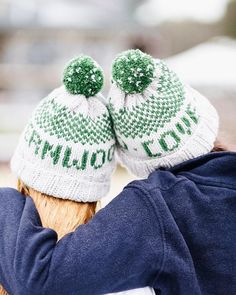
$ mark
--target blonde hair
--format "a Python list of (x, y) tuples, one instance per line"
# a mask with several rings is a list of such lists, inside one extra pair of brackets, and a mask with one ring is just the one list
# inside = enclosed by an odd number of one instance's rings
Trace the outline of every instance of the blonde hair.
[[(66, 200), (53, 197), (39, 192), (27, 186), (19, 179), (17, 187), (19, 192), (26, 196), (30, 196), (33, 200), (38, 211), (42, 222), (42, 226), (45, 227), (50, 228), (56, 231), (58, 235), (58, 240), (68, 233), (73, 232), (79, 225), (87, 223), (94, 215), (96, 211), (97, 202), (89, 203), (83, 203)], [(0, 284), (0, 295), (8, 295), (8, 294)]]
[(3, 287), (3, 286), (0, 285), (0, 294), (3, 295), (8, 295), (8, 294)]
[(227, 144), (223, 144), (222, 142), (217, 139), (216, 140), (214, 144), (214, 148), (213, 146), (212, 152), (218, 152), (225, 151), (229, 151), (229, 146), (228, 148)]
[(43, 227), (50, 228), (56, 231), (58, 235), (58, 240), (68, 233), (73, 232), (79, 225), (87, 223), (94, 215), (96, 210), (96, 202), (90, 203), (74, 202), (74, 201), (57, 198), (47, 195), (37, 191), (32, 188), (27, 186), (20, 180), (18, 180), (18, 191), (26, 196), (30, 196), (33, 200), (38, 211), (42, 222)]

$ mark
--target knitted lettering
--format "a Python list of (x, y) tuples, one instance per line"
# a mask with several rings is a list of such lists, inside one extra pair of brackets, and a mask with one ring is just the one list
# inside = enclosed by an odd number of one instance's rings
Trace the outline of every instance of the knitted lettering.
[[(34, 153), (39, 156), (42, 161), (46, 159), (51, 156), (53, 165), (60, 164), (64, 168), (71, 169), (69, 168), (74, 168), (82, 171), (86, 169), (89, 156), (90, 156), (90, 165), (95, 169), (101, 168), (104, 164), (112, 161), (114, 157), (115, 149), (115, 144), (112, 144), (107, 150), (99, 149), (93, 152), (89, 152), (88, 150), (83, 150), (81, 154), (81, 158), (80, 160), (72, 158), (72, 147), (66, 146), (65, 148), (61, 145), (56, 145), (52, 144), (47, 140), (43, 141), (39, 135), (36, 130), (32, 129), (30, 137), (28, 143), (30, 147), (34, 143)], [(39, 149), (41, 151), (40, 156), (39, 154)]]
[(55, 150), (50, 152), (50, 155), (53, 160), (53, 165), (56, 165), (58, 162), (60, 158), (61, 153), (63, 146), (61, 145), (57, 145), (55, 149)]
[(186, 112), (195, 124), (197, 124), (199, 121), (199, 115), (196, 114), (196, 110), (195, 108), (192, 110), (191, 111), (190, 105), (189, 105)]
[(62, 161), (62, 166), (66, 168), (71, 168), (73, 166), (73, 162), (72, 162), (69, 164), (71, 153), (71, 149), (70, 147), (66, 147), (66, 149), (64, 153), (64, 157)]
[(33, 142), (35, 146), (34, 154), (35, 153), (37, 155), (39, 151), (40, 145), (42, 141), (40, 138), (40, 137), (36, 131), (34, 129), (29, 140), (28, 144), (30, 147)]
[(115, 151), (116, 146), (115, 145), (114, 143), (109, 149), (108, 152), (107, 158), (110, 163), (113, 159)]
[(153, 144), (154, 142), (153, 138), (152, 140), (149, 140), (145, 142), (142, 142), (142, 145), (145, 151), (149, 157), (153, 158), (160, 157), (161, 155), (161, 153), (157, 152), (158, 153), (153, 153), (153, 151), (151, 151), (150, 144)]
[(89, 152), (85, 150), (83, 153), (81, 163), (79, 163), (79, 161), (75, 159), (74, 161), (73, 159), (73, 166), (78, 170), (82, 170), (82, 171), (86, 169), (86, 167), (88, 159)]
[(104, 150), (100, 149), (98, 150), (92, 154), (91, 161), (91, 166), (92, 166), (96, 169), (101, 168), (105, 162), (106, 156), (106, 154)]
[[(161, 157), (164, 152), (171, 152), (177, 149), (181, 143), (181, 135), (184, 134), (191, 134), (191, 128), (195, 128), (194, 127), (190, 122), (184, 115), (181, 119), (185, 124), (186, 127), (183, 127), (182, 123), (178, 122), (175, 124), (176, 130), (170, 130), (163, 132), (157, 140), (158, 141), (154, 141), (154, 139), (146, 140), (148, 141), (141, 142), (141, 144), (145, 151), (148, 156), (148, 157), (153, 158)], [(153, 148), (158, 145), (158, 142), (160, 145), (160, 149), (161, 147), (162, 152), (156, 152), (158, 153), (153, 152)], [(195, 118), (197, 118), (196, 110), (192, 110), (191, 112), (191, 116)], [(194, 118), (193, 123), (196, 127), (196, 121)], [(189, 111), (190, 110), (188, 106), (188, 113)], [(153, 145), (151, 150), (151, 145)], [(187, 111), (186, 109), (186, 113), (187, 115)]]
[[(161, 146), (165, 152), (169, 152), (174, 150), (178, 148), (180, 141), (181, 141), (177, 134), (172, 130), (168, 131), (167, 131), (162, 134), (160, 140), (159, 138), (159, 142)], [(174, 141), (170, 140), (173, 139), (174, 139)]]
[(50, 145), (48, 141), (46, 140), (44, 143), (42, 150), (42, 152), (41, 159), (45, 159), (47, 152), (52, 150), (53, 145)]

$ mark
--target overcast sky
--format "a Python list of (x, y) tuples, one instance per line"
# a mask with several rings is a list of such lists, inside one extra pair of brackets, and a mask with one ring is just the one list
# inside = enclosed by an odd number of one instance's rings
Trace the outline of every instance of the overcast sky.
[(165, 20), (177, 20), (190, 19), (202, 21), (207, 22), (211, 22), (219, 19), (224, 15), (228, 0), (147, 0), (137, 11), (137, 16), (139, 20), (143, 23), (147, 25), (154, 25), (159, 23)]

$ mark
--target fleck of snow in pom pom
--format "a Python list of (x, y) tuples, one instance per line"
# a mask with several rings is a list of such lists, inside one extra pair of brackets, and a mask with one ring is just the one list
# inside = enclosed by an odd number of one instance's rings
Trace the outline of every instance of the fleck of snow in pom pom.
[(90, 57), (85, 55), (80, 56), (70, 61), (64, 70), (63, 77), (63, 82), (65, 87), (69, 93), (74, 94), (80, 94), (86, 97), (90, 97), (96, 95), (102, 88), (104, 81), (104, 77), (103, 72), (99, 65)]
[(112, 76), (113, 80), (117, 83), (118, 87), (126, 93), (129, 94), (138, 93), (142, 93), (149, 85), (153, 80), (154, 76), (155, 67), (153, 59), (150, 55), (146, 54), (139, 50), (129, 50), (120, 54), (114, 61), (112, 67)]

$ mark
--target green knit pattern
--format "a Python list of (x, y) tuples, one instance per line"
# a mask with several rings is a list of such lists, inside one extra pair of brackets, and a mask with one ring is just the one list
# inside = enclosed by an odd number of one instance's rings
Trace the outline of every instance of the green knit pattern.
[(104, 143), (114, 138), (110, 121), (109, 114), (105, 113), (95, 119), (85, 116), (80, 113), (74, 113), (70, 111), (67, 107), (58, 103), (53, 99), (46, 99), (39, 107), (35, 112), (33, 124), (35, 123), (38, 128), (43, 130), (46, 133), (51, 136), (55, 136), (59, 139), (62, 138), (67, 142), (81, 143), (83, 145), (87, 144), (91, 145), (95, 144)]
[(109, 104), (109, 108), (113, 121), (115, 130), (127, 138), (134, 138), (138, 137), (142, 138), (145, 134), (149, 136), (152, 132), (157, 132), (157, 130), (163, 128), (165, 124), (171, 121), (176, 116), (184, 102), (185, 96), (184, 86), (183, 85), (175, 73), (168, 68), (164, 62), (159, 62), (155, 65), (160, 68), (161, 72), (157, 85), (157, 95), (152, 95), (143, 103), (137, 106), (132, 111), (124, 107), (116, 111), (112, 103)]

